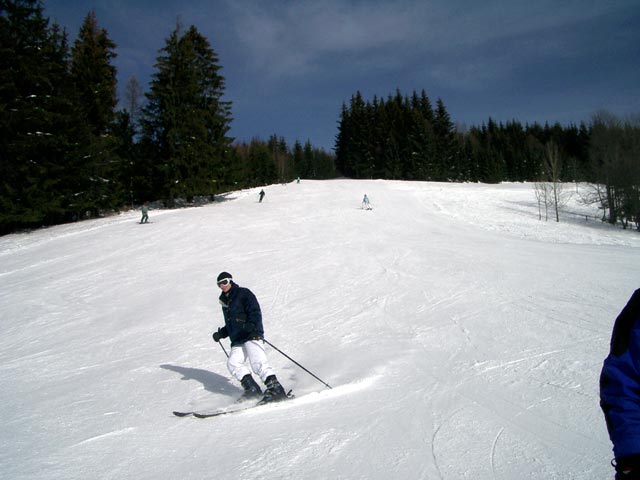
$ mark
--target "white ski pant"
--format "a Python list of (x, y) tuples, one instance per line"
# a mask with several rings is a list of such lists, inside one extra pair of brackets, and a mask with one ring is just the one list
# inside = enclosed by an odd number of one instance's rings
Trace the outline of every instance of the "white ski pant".
[(267, 377), (271, 375), (275, 375), (274, 371), (268, 363), (264, 347), (264, 342), (260, 340), (250, 340), (242, 344), (231, 348), (227, 363), (227, 367), (230, 373), (239, 381), (246, 375), (251, 373), (246, 364), (248, 359), (252, 371), (264, 382)]

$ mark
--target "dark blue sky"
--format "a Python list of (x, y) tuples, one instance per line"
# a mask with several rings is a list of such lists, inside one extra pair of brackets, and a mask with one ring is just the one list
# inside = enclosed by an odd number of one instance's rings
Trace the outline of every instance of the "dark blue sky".
[(441, 97), (455, 123), (477, 126), (491, 118), (501, 121), (580, 123), (602, 108), (620, 116), (640, 113), (640, 0), (467, 0), (399, 0), (393, 1), (299, 0), (44, 0), (45, 15), (65, 27), (73, 43), (86, 14), (94, 8), (99, 24), (117, 45), (115, 64), (117, 68), (120, 93), (130, 75), (135, 75), (146, 92), (158, 52), (179, 20), (184, 27), (195, 26), (209, 41), (219, 57), (226, 83), (225, 99), (234, 103), (231, 135), (243, 140), (275, 134), (285, 137), (291, 146), (296, 139), (328, 150), (333, 149), (341, 105), (359, 90), (366, 99), (389, 96), (399, 89), (404, 95), (424, 89), (434, 103)]

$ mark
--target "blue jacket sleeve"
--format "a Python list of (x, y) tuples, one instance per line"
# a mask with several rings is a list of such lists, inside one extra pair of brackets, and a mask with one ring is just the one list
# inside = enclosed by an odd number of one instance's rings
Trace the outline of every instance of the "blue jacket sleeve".
[(637, 454), (640, 454), (640, 288), (633, 295), (626, 306), (616, 320), (612, 335), (610, 352), (603, 365), (600, 380), (600, 404), (604, 413), (610, 438), (613, 444), (613, 450), (616, 458)]

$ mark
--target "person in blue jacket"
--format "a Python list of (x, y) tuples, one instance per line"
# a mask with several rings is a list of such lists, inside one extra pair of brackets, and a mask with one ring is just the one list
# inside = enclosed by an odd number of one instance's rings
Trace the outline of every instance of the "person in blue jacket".
[(243, 398), (259, 398), (263, 393), (246, 364), (248, 360), (252, 371), (263, 381), (266, 387), (263, 398), (264, 402), (284, 400), (287, 396), (278, 380), (273, 369), (268, 362), (264, 346), (264, 333), (261, 310), (255, 295), (249, 290), (234, 283), (231, 274), (222, 271), (217, 278), (217, 284), (222, 291), (219, 300), (222, 307), (225, 325), (213, 333), (213, 338), (217, 343), (223, 338), (230, 337), (231, 347), (227, 362), (227, 367), (229, 371), (241, 384), (244, 390)]
[(600, 379), (600, 404), (604, 414), (609, 435), (612, 443), (615, 460), (613, 464), (616, 471), (615, 480), (640, 480), (640, 288), (634, 293), (615, 321), (610, 346), (610, 352), (604, 362)]

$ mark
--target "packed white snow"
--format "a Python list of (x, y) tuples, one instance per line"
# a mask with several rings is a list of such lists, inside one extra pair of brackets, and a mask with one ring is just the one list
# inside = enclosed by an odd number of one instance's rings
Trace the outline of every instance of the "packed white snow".
[[(0, 413), (2, 420), (0, 471), (5, 479), (219, 479), (611, 479), (611, 447), (599, 406), (598, 379), (614, 320), (640, 282), (640, 233), (600, 222), (597, 207), (582, 205), (576, 193), (562, 210), (561, 222), (539, 220), (534, 190), (530, 184), (493, 185), (379, 181), (305, 181), (265, 187), (266, 199), (258, 204), (258, 188), (224, 195), (222, 201), (198, 208), (150, 211), (150, 224), (139, 225), (140, 212), (0, 237)], [(231, 405), (242, 391), (226, 370), (224, 351), (210, 336), (223, 323), (215, 279), (222, 269), (232, 273), (237, 283), (253, 290), (262, 306), (267, 340), (332, 387), (328, 388), (269, 346), (266, 350), (282, 384), (296, 394), (296, 400), (206, 420), (174, 417), (172, 410), (213, 410)], [(362, 211), (360, 203), (366, 192), (374, 209)]]

